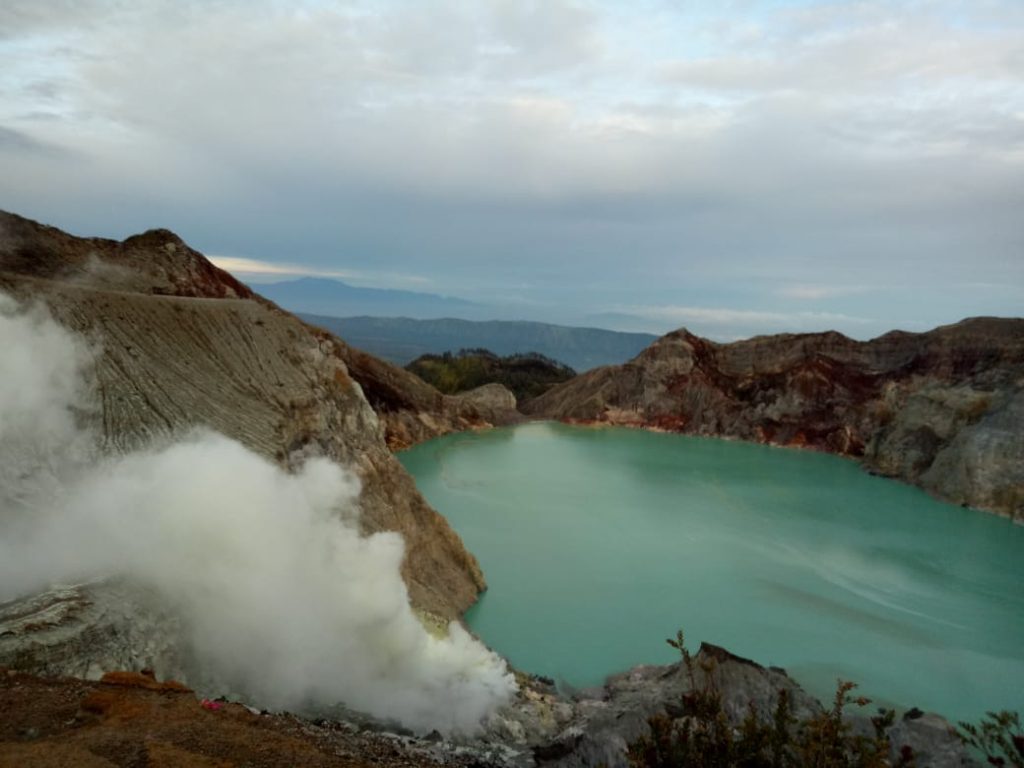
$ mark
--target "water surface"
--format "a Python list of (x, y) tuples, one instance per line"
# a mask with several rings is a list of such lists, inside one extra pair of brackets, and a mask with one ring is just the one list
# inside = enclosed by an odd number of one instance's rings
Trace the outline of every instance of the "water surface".
[(866, 474), (853, 462), (822, 454), (719, 440), (610, 428), (579, 428), (536, 422), (515, 428), (450, 436), (425, 443), (399, 456), (428, 500), (446, 516), (481, 563), (490, 588), (466, 616), (469, 624), (485, 641), (519, 667), (579, 687), (600, 683), (605, 676), (639, 663), (665, 663), (676, 658), (664, 641), (682, 626), (692, 649), (703, 639), (765, 664), (781, 666), (816, 695), (829, 698), (838, 676), (855, 681), (879, 703), (938, 711), (949, 717), (977, 719), (986, 709), (1024, 709), (1024, 529), (1000, 518), (938, 502), (916, 488)]

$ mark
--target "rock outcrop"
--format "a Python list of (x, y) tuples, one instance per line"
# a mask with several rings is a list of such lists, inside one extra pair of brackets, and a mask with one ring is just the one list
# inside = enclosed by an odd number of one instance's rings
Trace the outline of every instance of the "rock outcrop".
[(100, 682), (68, 678), (42, 678), (0, 669), (0, 765), (27, 768), (127, 768), (132, 765), (159, 768), (230, 768), (237, 765), (258, 768), (368, 768), (373, 765), (396, 768), (466, 768), (488, 764), (488, 750), (460, 749), (436, 742), (408, 739), (396, 735), (363, 730), (354, 725), (322, 720), (314, 722), (286, 714), (261, 712), (240, 704), (201, 699), (186, 687), (173, 681), (159, 681), (145, 674), (117, 672), (104, 675)]
[(92, 583), (55, 586), (43, 593), (0, 605), (0, 664), (42, 676), (72, 676), (96, 680), (109, 670), (129, 670), (157, 667), (162, 675), (182, 676), (183, 668), (180, 656), (180, 621), (174, 613), (162, 608), (162, 603), (144, 590), (119, 580), (105, 580)]
[(0, 213), (0, 290), (26, 302), (43, 302), (57, 321), (90, 340), (98, 351), (93, 383), (99, 406), (89, 416), (106, 452), (123, 452), (166, 439), (199, 426), (207, 426), (290, 469), (314, 454), (329, 457), (356, 471), (362, 480), (361, 523), (365, 531), (400, 531), (408, 546), (403, 571), (415, 607), (450, 619), (472, 604), (485, 584), (479, 566), (444, 519), (427, 505), (388, 448), (395, 430), (411, 424), (409, 441), (485, 423), (495, 413), (472, 399), (445, 398), (413, 375), (354, 350), (326, 332), (307, 325), (263, 299), (166, 230), (153, 230), (121, 242), (97, 238), (80, 238), (8, 213)]
[[(491, 384), (455, 395), (444, 395), (414, 374), (340, 342), (339, 351), (351, 375), (360, 385), (370, 405), (381, 420), (387, 444), (392, 450), (400, 450), (440, 435), (486, 426), (507, 425), (521, 421), (523, 417), (516, 408), (516, 397), (501, 384)], [(316, 330), (333, 339), (327, 332)]]
[(717, 646), (703, 643), (693, 658), (693, 678), (682, 662), (664, 666), (642, 665), (608, 678), (604, 685), (581, 692), (572, 699), (569, 718), (560, 724), (562, 728), (533, 749), (537, 762), (563, 768), (628, 768), (627, 748), (651, 732), (647, 720), (657, 715), (680, 717), (683, 695), (705, 687), (713, 675), (715, 687), (721, 692), (724, 713), (737, 727), (752, 706), (766, 722), (772, 715), (781, 689), (788, 691), (795, 716), (805, 719), (821, 711), (820, 703), (805, 692), (781, 670), (765, 668), (753, 662), (736, 656)]
[(555, 384), (567, 381), (576, 375), (575, 370), (560, 362), (535, 352), (499, 356), (484, 348), (468, 349), (463, 348), (456, 353), (424, 354), (407, 364), (405, 368), (433, 386), (446, 393), (462, 393), (489, 383), (498, 383), (508, 388), (518, 400), (526, 400), (539, 396)]
[(575, 422), (618, 424), (702, 435), (722, 436), (773, 444), (814, 448), (860, 459), (869, 470), (915, 483), (941, 498), (1016, 518), (1024, 517), (1024, 319), (975, 318), (918, 335), (896, 331), (863, 343), (834, 332), (763, 337), (719, 345), (680, 329), (663, 337), (629, 363), (592, 370), (520, 406), (529, 415)]
[[(649, 719), (664, 716), (678, 724), (685, 716), (683, 701), (688, 694), (713, 687), (721, 696), (722, 710), (732, 727), (738, 729), (751, 710), (762, 723), (771, 722), (782, 691), (787, 693), (792, 715), (802, 723), (823, 713), (822, 703), (808, 694), (781, 669), (765, 667), (704, 642), (693, 658), (692, 670), (681, 663), (663, 666), (642, 665), (610, 677), (603, 686), (583, 691), (568, 699), (547, 691), (539, 680), (523, 685), (518, 703), (505, 713), (506, 740), (520, 750), (529, 749), (535, 764), (561, 768), (629, 768), (628, 747), (651, 734)], [(948, 721), (936, 714), (911, 710), (884, 729), (893, 765), (908, 746), (918, 768), (958, 768), (977, 765)], [(873, 736), (872, 707), (849, 706), (842, 714), (851, 734)]]
[[(389, 450), (453, 430), (516, 419), (512, 393), (493, 384), (456, 397), (444, 396), (408, 372), (374, 359), (264, 300), (163, 229), (118, 241), (77, 237), (0, 212), (0, 290), (26, 302), (42, 302), (58, 322), (91, 340), (97, 352), (93, 383), (98, 407), (83, 415), (106, 452), (123, 452), (169, 439), (202, 425), (223, 433), (288, 469), (313, 456), (326, 456), (354, 469), (362, 479), (361, 524), (366, 531), (398, 530), (408, 545), (402, 572), (415, 607), (451, 619), (471, 604), (484, 584), (478, 565), (443, 519), (427, 505)], [(159, 657), (168, 669), (175, 665), (175, 616), (135, 585), (112, 579), (59, 587), (0, 607), (0, 663), (48, 676), (46, 680), (0, 670), (0, 760), (20, 764), (136, 765), (336, 764), (626, 766), (625, 745), (645, 733), (647, 717), (672, 710), (693, 683), (681, 667), (638, 667), (570, 700), (543, 683), (524, 684), (515, 704), (493, 717), (481, 742), (465, 745), (363, 732), (354, 725), (258, 714), (240, 705), (204, 706), (184, 688), (128, 672), (95, 683), (51, 677), (63, 674), (97, 678), (113, 669), (140, 670)], [(889, 334), (887, 352), (834, 336), (718, 346), (680, 332), (665, 338), (625, 367), (601, 369), (576, 379), (531, 404), (531, 412), (571, 419), (635, 424), (819, 447), (858, 457), (892, 474), (935, 475), (935, 490), (950, 495), (963, 487), (1018, 509), (1013, 469), (994, 463), (1020, 457), (1021, 325), (974, 321), (924, 337)], [(798, 715), (820, 707), (783, 674), (705, 645), (697, 656), (700, 667), (713, 660), (730, 718), (741, 717), (750, 702), (766, 713), (781, 687), (790, 690)], [(965, 755), (937, 718), (930, 717), (894, 730), (919, 753), (936, 756), (917, 765), (958, 765)]]
[[(628, 746), (650, 734), (649, 719), (656, 716), (681, 717), (683, 696), (706, 686), (710, 675), (721, 694), (724, 714), (736, 728), (752, 708), (765, 723), (770, 721), (781, 691), (787, 691), (794, 715), (802, 720), (819, 714), (823, 707), (780, 670), (764, 667), (706, 643), (694, 657), (693, 678), (683, 664), (638, 667), (610, 678), (604, 685), (567, 698), (545, 681), (523, 676), (517, 701), (490, 718), (486, 732), (473, 738), (454, 741), (395, 733), (388, 725), (363, 718), (305, 719), (284, 713), (258, 712), (240, 704), (205, 700), (175, 681), (158, 682), (147, 672), (107, 672), (99, 682), (50, 677), (45, 679), (0, 668), (0, 711), (10, 715), (0, 721), (0, 761), (21, 765), (134, 765), (145, 755), (151, 765), (293, 765), (298, 758), (303, 765), (379, 765), (517, 768), (628, 768)], [(887, 729), (893, 765), (905, 746), (911, 748), (917, 768), (954, 768), (976, 765), (946, 720), (936, 715), (912, 711)], [(872, 731), (867, 715), (855, 709), (846, 713), (852, 732)], [(160, 762), (153, 753), (174, 759)]]

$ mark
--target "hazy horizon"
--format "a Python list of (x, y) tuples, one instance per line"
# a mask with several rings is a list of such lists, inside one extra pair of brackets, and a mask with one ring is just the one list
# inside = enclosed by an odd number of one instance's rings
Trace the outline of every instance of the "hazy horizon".
[(11, 0), (0, 8), (0, 207), (78, 234), (119, 238), (165, 226), (248, 283), (315, 275), (367, 287), (403, 289), (456, 297), (501, 309), (498, 317), (661, 333), (681, 326), (720, 341), (765, 333), (830, 330), (866, 339), (896, 328), (917, 332), (975, 315), (1024, 316), (1024, 6), (1012, 0), (865, 2), (754, 0), (680, 5), (662, 0), (626, 4), (580, 0), (401, 3), (377, 0), (188, 4), (147, 0), (137, 3)]
[[(353, 314), (343, 315), (318, 312), (297, 307), (292, 311), (314, 317), (318, 315), (340, 318), (366, 317), (388, 319), (439, 320), (463, 320), (476, 323), (497, 322), (526, 322), (632, 333), (661, 335), (688, 327), (684, 325), (667, 327), (639, 316), (621, 315), (617, 316), (587, 315), (580, 321), (567, 320), (563, 322), (517, 316), (518, 309), (514, 306), (488, 305), (469, 302), (466, 312), (450, 311), (446, 313), (431, 313), (429, 317), (415, 317), (417, 313), (385, 314), (362, 311)], [(360, 287), (353, 283), (335, 278), (307, 275), (289, 276), (258, 274), (249, 274), (248, 285), (258, 292), (265, 287), (310, 280), (341, 283), (350, 287)], [(746, 339), (760, 334), (755, 332), (747, 335), (724, 334), (706, 333), (707, 338), (718, 341), (728, 341)], [(410, 291), (406, 289), (381, 289), (370, 286), (370, 290), (396, 291), (445, 299), (463, 300), (463, 297)], [(1013, 318), (1017, 315), (972, 315), (921, 329), (926, 331), (945, 325), (955, 324), (978, 316), (991, 316)], [(845, 334), (855, 339), (868, 340), (895, 330), (908, 330), (903, 328), (893, 327), (876, 334), (867, 335)], [(837, 330), (823, 326), (820, 331)], [(219, 258), (214, 262), (221, 262), (222, 268), (227, 268)]]

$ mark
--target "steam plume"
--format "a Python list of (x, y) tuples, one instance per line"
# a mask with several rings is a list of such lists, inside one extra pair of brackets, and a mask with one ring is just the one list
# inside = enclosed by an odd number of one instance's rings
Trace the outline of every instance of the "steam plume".
[(293, 476), (222, 435), (200, 430), (174, 444), (118, 457), (96, 456), (93, 436), (76, 425), (76, 413), (88, 408), (89, 349), (39, 309), (26, 311), (0, 293), (0, 555), (0, 601), (31, 593), (52, 584), (118, 574), (155, 590), (184, 618), (190, 649), (203, 674), (265, 706), (299, 708), (343, 703), (375, 715), (396, 718), (414, 729), (468, 732), (512, 694), (515, 684), (503, 661), (453, 623), (445, 638), (429, 635), (412, 612), (399, 570), (404, 542), (395, 532), (361, 536), (357, 529), (359, 480), (329, 460), (313, 459)]

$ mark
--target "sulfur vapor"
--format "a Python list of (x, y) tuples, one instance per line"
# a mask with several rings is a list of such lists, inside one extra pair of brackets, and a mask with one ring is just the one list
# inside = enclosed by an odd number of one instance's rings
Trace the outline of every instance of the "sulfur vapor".
[(0, 602), (33, 593), (50, 585), (118, 575), (155, 591), (183, 620), (188, 651), (203, 676), (263, 707), (301, 710), (342, 704), (380, 717), (396, 719), (414, 730), (470, 733), (513, 694), (516, 685), (504, 662), (453, 622), (443, 638), (427, 632), (412, 611), (400, 572), (404, 543), (397, 533), (358, 533), (358, 478), (327, 459), (313, 459), (292, 475), (222, 435), (199, 430), (174, 443), (122, 456), (101, 456), (95, 451), (96, 437), (78, 425), (92, 407), (88, 380), (92, 351), (39, 308), (26, 309), (0, 293)]

